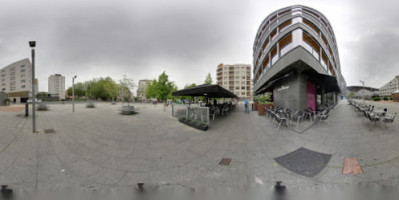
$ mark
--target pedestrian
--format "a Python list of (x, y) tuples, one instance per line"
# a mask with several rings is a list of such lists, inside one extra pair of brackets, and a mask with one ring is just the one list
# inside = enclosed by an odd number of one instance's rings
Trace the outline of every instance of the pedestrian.
[(248, 113), (249, 115), (249, 108), (248, 107), (249, 101), (247, 97), (245, 100), (245, 113)]

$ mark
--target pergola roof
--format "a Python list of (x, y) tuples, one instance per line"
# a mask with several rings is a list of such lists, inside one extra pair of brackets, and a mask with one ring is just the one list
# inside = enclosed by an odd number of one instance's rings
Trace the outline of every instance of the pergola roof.
[(212, 98), (224, 98), (222, 97), (229, 98), (237, 98), (237, 96), (224, 88), (218, 85), (201, 85), (194, 87), (176, 91), (172, 92), (172, 96), (202, 96)]

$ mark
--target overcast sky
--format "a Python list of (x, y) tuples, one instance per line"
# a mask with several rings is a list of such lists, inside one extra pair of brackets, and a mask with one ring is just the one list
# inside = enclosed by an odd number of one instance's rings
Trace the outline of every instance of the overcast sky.
[(202, 84), (207, 73), (211, 73), (213, 80), (216, 79), (216, 66), (221, 63), (230, 64), (243, 63), (252, 65), (253, 42), (260, 24), (268, 14), (280, 8), (298, 4), (309, 6), (322, 12), (331, 23), (337, 39), (342, 71), (348, 85), (360, 85), (359, 80), (365, 80), (367, 86), (380, 87), (399, 74), (399, 15), (397, 11), (399, 3), (385, 0), (325, 0), (203, 0), (199, 1), (181, 0), (49, 0), (2, 0), (0, 8), (0, 68), (23, 58), (30, 58), (29, 40), (37, 40), (36, 57), (36, 75), (39, 80), (39, 91), (47, 91), (47, 80), (50, 74), (59, 73), (66, 76), (66, 87), (71, 86), (72, 75), (78, 75), (77, 81), (84, 81), (97, 77), (109, 76), (117, 80), (125, 75), (137, 82), (141, 79), (155, 79), (164, 70), (180, 89), (187, 83)]

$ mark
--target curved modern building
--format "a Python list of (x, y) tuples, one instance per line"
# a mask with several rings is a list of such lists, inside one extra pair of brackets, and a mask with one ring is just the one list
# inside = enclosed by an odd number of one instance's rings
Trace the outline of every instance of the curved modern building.
[(346, 92), (346, 83), (341, 73), (341, 69), (336, 39), (332, 28), (329, 22), (325, 16), (316, 10), (305, 6), (297, 5), (280, 9), (267, 16), (260, 26), (255, 39), (253, 50), (254, 95), (262, 94), (266, 92), (272, 92), (275, 105), (290, 108), (292, 111), (299, 110), (309, 107), (316, 109), (318, 105), (324, 105), (338, 101), (339, 94)]

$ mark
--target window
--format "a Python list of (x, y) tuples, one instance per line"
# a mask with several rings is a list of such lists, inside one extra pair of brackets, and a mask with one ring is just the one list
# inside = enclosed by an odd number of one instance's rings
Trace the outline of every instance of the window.
[(239, 86), (235, 86), (237, 87), (234, 89), (239, 90)]
[(311, 22), (308, 20), (304, 18), (303, 19), (303, 23), (310, 27), (312, 29), (318, 34), (319, 34), (320, 30), (318, 29), (316, 25), (315, 25)]
[(305, 43), (307, 44), (311, 47), (313, 51), (311, 52), (319, 61), (319, 55), (320, 47), (318, 43), (307, 33), (304, 30), (303, 32), (303, 41), (307, 42)]
[(275, 45), (271, 51), (272, 65), (276, 63), (275, 62), (278, 60), (277, 49), (277, 44), (276, 47)]
[(234, 82), (237, 84), (239, 84), (239, 81)]
[(2, 83), (2, 86), (5, 86), (5, 83)]
[(245, 81), (241, 81), (241, 84), (245, 84)]
[(247, 78), (245, 76), (241, 76), (243, 77), (241, 78), (245, 80)]
[(280, 30), (280, 32), (290, 25), (292, 23), (292, 19), (290, 19), (284, 22), (285, 23), (280, 24), (279, 28)]
[(22, 68), (23, 68), (26, 66), (24, 65), (19, 66)]
[(326, 46), (328, 46), (328, 44), (327, 40), (324, 35), (325, 34), (320, 35), (322, 36), (322, 39)]
[(23, 79), (22, 78), (21, 83), (24, 83), (25, 81), (25, 79)]
[(245, 86), (242, 86), (241, 89), (244, 90), (246, 89)]
[(21, 88), (25, 88), (25, 85), (22, 85)]
[(271, 33), (270, 35), (272, 40), (274, 39), (277, 34), (277, 29), (274, 29)]
[(245, 95), (245, 92), (242, 92), (241, 95)]
[(268, 70), (269, 62), (269, 56), (266, 56), (266, 57), (263, 63), (262, 64), (263, 70), (265, 70), (263, 71)]
[(237, 79), (239, 79), (239, 76), (234, 77)]

